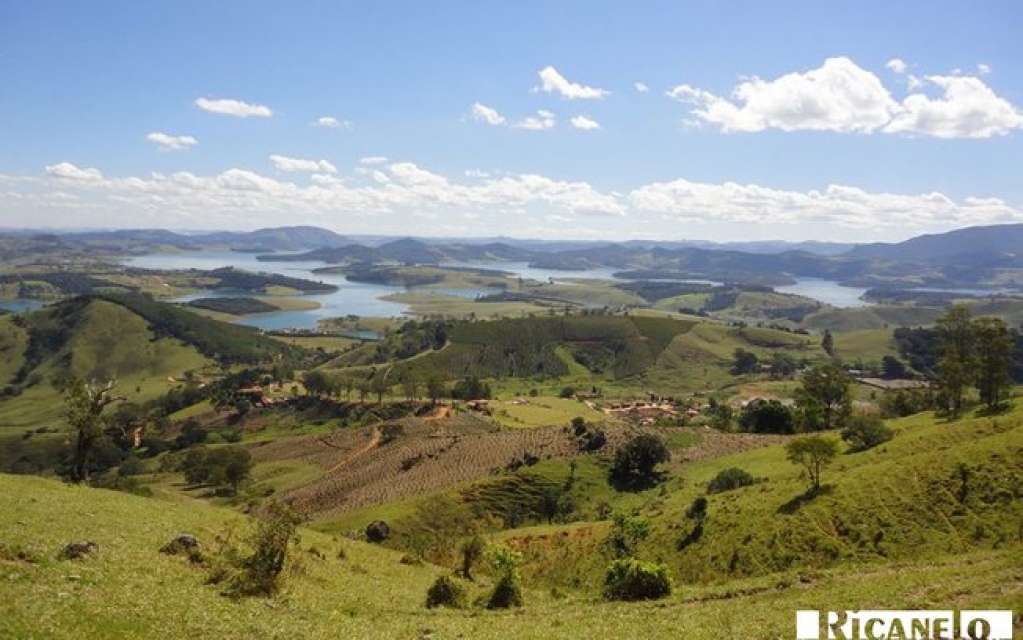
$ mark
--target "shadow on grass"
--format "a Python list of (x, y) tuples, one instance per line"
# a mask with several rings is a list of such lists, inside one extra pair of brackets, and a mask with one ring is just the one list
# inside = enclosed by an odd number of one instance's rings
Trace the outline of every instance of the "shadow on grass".
[(782, 505), (777, 509), (778, 513), (790, 515), (795, 513), (805, 505), (811, 502), (819, 496), (830, 494), (834, 489), (833, 485), (824, 485), (818, 488), (809, 490), (795, 497)]
[(667, 474), (663, 472), (654, 472), (649, 475), (630, 474), (626, 475), (616, 475), (609, 472), (608, 479), (609, 483), (616, 491), (623, 492), (640, 492), (654, 487), (660, 484), (667, 478)]

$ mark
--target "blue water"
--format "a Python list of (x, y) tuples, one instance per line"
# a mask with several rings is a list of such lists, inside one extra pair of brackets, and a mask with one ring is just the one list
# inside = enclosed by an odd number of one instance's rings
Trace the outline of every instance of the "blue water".
[(797, 278), (797, 284), (775, 287), (776, 292), (799, 295), (817, 300), (835, 307), (848, 308), (865, 306), (869, 304), (861, 299), (866, 292), (867, 288), (843, 286), (833, 281), (814, 278)]
[(20, 313), (28, 311), (33, 311), (42, 308), (43, 304), (42, 302), (34, 300), (0, 300), (0, 309), (10, 311), (16, 313)]

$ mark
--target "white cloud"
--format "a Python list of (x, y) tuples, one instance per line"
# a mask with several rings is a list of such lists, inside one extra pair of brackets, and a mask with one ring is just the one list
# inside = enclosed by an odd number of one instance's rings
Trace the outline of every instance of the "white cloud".
[(633, 86), (636, 92), (641, 93), (649, 93), (649, 87), (645, 83), (639, 82), (635, 82)]
[(71, 163), (66, 162), (62, 162), (55, 165), (49, 165), (45, 167), (45, 171), (46, 175), (59, 179), (81, 181), (99, 181), (103, 178), (102, 174), (98, 169), (92, 168), (80, 168)]
[(289, 157), (278, 155), (271, 155), (270, 158), (277, 170), (288, 172), (299, 172), (324, 173), (335, 174), (337, 170), (335, 166), (326, 160), (319, 160), (319, 161)]
[(601, 99), (611, 93), (607, 90), (591, 87), (568, 81), (552, 66), (548, 66), (538, 72), (541, 80), (541, 85), (533, 90), (551, 93), (557, 93), (567, 99)]
[(464, 172), (466, 177), (473, 178), (487, 178), (491, 176), (488, 172), (478, 169), (469, 169)]
[(877, 231), (891, 231), (1023, 221), (1023, 211), (1012, 208), (1001, 200), (968, 198), (958, 204), (948, 197), (938, 192), (915, 195), (872, 193), (852, 186), (830, 185), (822, 191), (799, 192), (774, 189), (753, 184), (728, 183), (716, 184), (676, 180), (643, 186), (629, 194), (629, 203), (635, 208), (690, 222), (723, 222), (772, 228), (778, 225), (826, 224), (851, 229), (869, 229)]
[(702, 120), (717, 125), (725, 132), (755, 132), (773, 128), (785, 131), (808, 130), (825, 130), (845, 132), (870, 132), (886, 124), (898, 106), (876, 76), (844, 57), (827, 59), (822, 66), (804, 73), (792, 73), (770, 81), (754, 77), (739, 84), (732, 92), (735, 103), (687, 85), (681, 85), (668, 92), (669, 97), (698, 107), (692, 113)]
[(158, 145), (161, 149), (168, 150), (184, 150), (197, 144), (196, 138), (186, 135), (174, 136), (159, 132), (151, 132), (146, 137), (148, 140)]
[(468, 117), (475, 122), (483, 123), (495, 126), (499, 126), (505, 124), (506, 120), (497, 110), (477, 102), (471, 105), (470, 111)]
[(977, 65), (977, 70), (978, 74), (982, 75), (986, 75), (991, 73), (992, 69), (988, 64), (981, 63)]
[[(697, 122), (717, 125), (724, 132), (757, 132), (769, 129), (788, 131), (808, 130), (865, 133), (879, 132), (912, 134), (946, 138), (982, 138), (1005, 134), (1014, 129), (1023, 128), (1023, 116), (1017, 108), (997, 95), (978, 78), (957, 75), (919, 77), (908, 75), (907, 86), (912, 93), (900, 103), (894, 99), (875, 74), (861, 68), (847, 58), (830, 58), (820, 67), (804, 73), (793, 73), (768, 81), (756, 77), (743, 81), (733, 89), (731, 101), (704, 90), (681, 84), (667, 93), (670, 97), (694, 107), (691, 112)], [(939, 97), (931, 97), (922, 92), (928, 86), (938, 87), (943, 94)], [(889, 62), (889, 68), (905, 69), (898, 59)]]
[(388, 162), (388, 158), (383, 156), (366, 156), (368, 157), (363, 157), (358, 160), (359, 164), (364, 165), (375, 165), (384, 164)]
[(584, 130), (597, 130), (601, 128), (601, 126), (596, 120), (584, 115), (572, 117), (570, 121), (574, 128)]
[(906, 73), (908, 66), (904, 61), (899, 58), (893, 58), (886, 63), (886, 68), (896, 74), (900, 75)]
[(349, 130), (353, 129), (351, 121), (341, 120), (331, 116), (321, 116), (311, 124), (314, 126), (326, 128)]
[(1015, 129), (1023, 128), (1023, 114), (1006, 100), (998, 96), (978, 78), (962, 76), (928, 76), (925, 82), (939, 88), (942, 96), (933, 98), (923, 93), (913, 93), (903, 101), (901, 110), (885, 128), (886, 132), (924, 135), (942, 138), (987, 138), (997, 135), (1004, 135)]
[(215, 99), (199, 98), (194, 103), (196, 106), (205, 111), (218, 114), (246, 118), (251, 116), (267, 118), (271, 117), (273, 113), (271, 109), (264, 105), (251, 104), (236, 100), (230, 99)]
[[(256, 225), (279, 224), (282, 215), (302, 224), (327, 224), (342, 220), (346, 229), (373, 232), (466, 235), (467, 229), (516, 235), (632, 237), (641, 235), (639, 221), (650, 219), (661, 236), (693, 234), (694, 224), (731, 238), (763, 236), (807, 239), (816, 230), (830, 230), (833, 238), (896, 236), (972, 225), (1023, 222), (1023, 210), (996, 198), (969, 197), (957, 200), (939, 192), (912, 194), (873, 192), (849, 185), (829, 185), (820, 190), (795, 191), (754, 184), (696, 182), (683, 179), (639, 185), (626, 193), (603, 191), (584, 181), (565, 181), (534, 174), (444, 176), (410, 162), (394, 162), (369, 171), (360, 166), (344, 177), (317, 173), (287, 181), (238, 167), (207, 176), (185, 172), (118, 177), (106, 177), (98, 170), (63, 162), (49, 166), (41, 177), (0, 176), (0, 208), (16, 219), (32, 220), (39, 225), (72, 225), (86, 211), (90, 220), (112, 225), (136, 227), (142, 224), (198, 228), (252, 228)], [(586, 215), (607, 216), (601, 225), (579, 222)], [(417, 216), (443, 221), (415, 228)]]
[(514, 124), (516, 128), (535, 131), (551, 130), (555, 125), (555, 117), (552, 112), (545, 110), (538, 110), (535, 116), (526, 117), (522, 120)]

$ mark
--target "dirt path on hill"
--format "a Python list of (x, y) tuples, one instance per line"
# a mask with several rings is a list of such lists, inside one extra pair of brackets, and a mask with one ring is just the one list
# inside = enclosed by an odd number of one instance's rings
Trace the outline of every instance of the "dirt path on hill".
[(378, 428), (374, 427), (370, 441), (363, 447), (354, 452), (330, 467), (326, 469), (325, 474), (329, 474), (352, 462), (357, 458), (367, 453), (375, 448), (381, 440), (382, 434)]
[(451, 411), (450, 407), (443, 405), (438, 405), (430, 415), (424, 419), (429, 422), (441, 420), (449, 416)]

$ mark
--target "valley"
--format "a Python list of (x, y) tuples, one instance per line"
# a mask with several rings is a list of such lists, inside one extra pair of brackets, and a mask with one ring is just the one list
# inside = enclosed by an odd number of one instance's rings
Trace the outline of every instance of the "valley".
[[(159, 253), (140, 239), (104, 248), (72, 266), (52, 264), (79, 237), (52, 249), (23, 243), (24, 261), (3, 266), (4, 290), (41, 303), (0, 315), (0, 482), (5, 519), (0, 525), (0, 575), (6, 580), (0, 636), (73, 638), (71, 620), (84, 620), (84, 637), (148, 637), (167, 627), (173, 637), (221, 637), (243, 627), (247, 637), (381, 637), (788, 637), (796, 608), (942, 607), (1020, 610), (1023, 503), (1023, 412), (1015, 393), (1023, 378), (1023, 300), (1009, 287), (984, 293), (848, 288), (791, 272), (741, 281), (707, 281), (710, 270), (679, 272), (677, 279), (625, 276), (643, 263), (598, 264), (577, 248), (555, 260), (487, 247), (490, 263), (468, 249), (443, 254), (461, 261), (448, 266), (427, 243), (400, 242), (402, 253), (381, 258), (371, 246), (354, 262), (352, 244), (310, 255), (292, 250), (284, 263), (190, 242), (189, 253)], [(264, 598), (225, 598), (209, 576), (254, 545), (246, 541), (273, 505), (286, 505), (302, 525), (288, 547), (279, 592)], [(623, 602), (607, 596), (610, 567), (621, 561), (661, 572), (670, 592)], [(996, 378), (963, 377), (955, 397), (946, 360), (953, 328), (969, 333), (969, 365)], [(815, 481), (793, 451), (800, 440), (817, 438), (834, 448)], [(485, 606), (507, 573), (509, 557), (524, 604), (505, 610)], [(456, 581), (465, 598), (451, 608), (425, 608), (428, 591), (443, 577)], [(193, 563), (158, 550), (181, 532), (198, 538), (206, 555)], [(61, 544), (91, 540), (99, 549), (80, 561), (57, 559)], [(352, 313), (360, 286), (372, 304), (396, 301), (395, 313)], [(471, 574), (464, 567), (467, 544), (474, 540), (487, 551)], [(78, 422), (75, 398), (92, 398), (96, 421)], [(596, 271), (557, 271), (545, 264), (589, 266)], [(84, 459), (77, 453), (84, 430), (93, 429)], [(289, 234), (262, 234), (262, 251)], [(262, 325), (260, 318), (287, 318), (288, 325)], [(119, 613), (135, 597), (138, 616)], [(84, 467), (84, 481), (67, 482)]]

